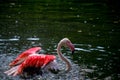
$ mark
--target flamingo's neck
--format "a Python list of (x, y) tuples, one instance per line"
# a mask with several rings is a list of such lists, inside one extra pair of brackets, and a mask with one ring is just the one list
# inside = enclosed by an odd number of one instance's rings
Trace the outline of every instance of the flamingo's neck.
[(62, 56), (61, 48), (63, 45), (61, 41), (60, 43), (58, 43), (57, 51), (58, 55), (66, 64), (66, 72), (70, 71), (71, 67), (71, 65), (69, 61), (66, 57), (65, 58), (63, 54)]

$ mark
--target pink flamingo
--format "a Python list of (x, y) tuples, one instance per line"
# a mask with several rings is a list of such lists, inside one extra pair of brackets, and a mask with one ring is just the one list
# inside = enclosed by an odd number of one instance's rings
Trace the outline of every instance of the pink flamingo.
[[(3, 73), (7, 73), (5, 74), (10, 75), (14, 76), (19, 75), (23, 73), (25, 69), (29, 68), (29, 67), (42, 69), (53, 70), (59, 70), (58, 65), (55, 59), (56, 59), (56, 56), (52, 55), (38, 54), (37, 52), (41, 50), (41, 48), (39, 47), (34, 47), (32, 48), (31, 48), (25, 51), (19, 55), (18, 56), (15, 60), (12, 61), (9, 65), (11, 68)], [(73, 44), (71, 42), (68, 38), (64, 38), (58, 43), (57, 50), (58, 55), (66, 64), (66, 69), (65, 71), (67, 72), (71, 70), (71, 65), (68, 59), (62, 55), (61, 48), (62, 46), (69, 47), (72, 52), (73, 53), (75, 49), (74, 48)]]

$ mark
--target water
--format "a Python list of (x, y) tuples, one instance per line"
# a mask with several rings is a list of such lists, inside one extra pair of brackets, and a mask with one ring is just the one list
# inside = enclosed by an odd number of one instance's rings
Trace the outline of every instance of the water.
[[(56, 55), (57, 56), (56, 52), (56, 48), (57, 44), (62, 38), (67, 37), (74, 43), (75, 47), (76, 50), (74, 55), (71, 55), (70, 51), (67, 49), (63, 49), (63, 52), (66, 57), (71, 61), (72, 65), (72, 70), (68, 73), (57, 74), (45, 73), (44, 78), (42, 79), (49, 80), (101, 80), (105, 79), (106, 80), (117, 80), (120, 78), (119, 67), (120, 67), (119, 62), (120, 45), (119, 44), (120, 39), (119, 38), (120, 33), (118, 32), (120, 31), (119, 26), (119, 21), (113, 20), (112, 20), (110, 12), (107, 5), (103, 3), (76, 3), (71, 1), (67, 2), (66, 1), (62, 2), (60, 1), (56, 2), (46, 1), (31, 1), (11, 2), (7, 3), (3, 1), (0, 5), (0, 65), (0, 79), (5, 80), (7, 79), (12, 80), (18, 80), (22, 79), (19, 76), (15, 77), (8, 76), (3, 73), (5, 71), (9, 68), (8, 66), (9, 62), (13, 60), (18, 54), (27, 49), (34, 46), (41, 46), (45, 52)], [(63, 62), (58, 58), (57, 60), (59, 63), (61, 68), (65, 67)], [(40, 80), (41, 78), (39, 75), (35, 77), (30, 78), (32, 79), (30, 80), (35, 80), (33, 79)]]

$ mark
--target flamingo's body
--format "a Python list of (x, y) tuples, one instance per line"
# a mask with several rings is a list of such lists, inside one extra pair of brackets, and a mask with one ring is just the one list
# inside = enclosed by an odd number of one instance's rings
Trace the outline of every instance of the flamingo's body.
[[(31, 48), (22, 53), (14, 60), (9, 64), (11, 67), (11, 69), (5, 72), (6, 74), (15, 76), (23, 73), (26, 68), (32, 67), (36, 68), (45, 69), (45, 68), (47, 69), (51, 69), (58, 70), (58, 65), (55, 59), (56, 59), (56, 56), (52, 55), (37, 54), (37, 52), (41, 50), (41, 48), (39, 47), (34, 47), (32, 48)], [(62, 39), (59, 43), (57, 48), (57, 52), (59, 56), (62, 60), (66, 62), (67, 67), (66, 71), (69, 71), (71, 67), (70, 63), (62, 54), (60, 50), (63, 45), (66, 46), (67, 46), (72, 50), (70, 51), (74, 51), (74, 47), (71, 42), (68, 38), (66, 38)]]

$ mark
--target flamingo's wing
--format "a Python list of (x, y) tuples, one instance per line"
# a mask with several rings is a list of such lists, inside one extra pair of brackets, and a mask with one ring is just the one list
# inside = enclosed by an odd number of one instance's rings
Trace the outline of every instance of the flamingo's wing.
[(53, 73), (58, 73), (60, 70), (57, 62), (55, 61), (57, 60), (54, 60), (52, 61), (46, 65), (44, 69), (47, 70), (51, 71)]
[(31, 48), (23, 52), (19, 55), (18, 56), (15, 60), (14, 60), (8, 65), (12, 67), (17, 65), (23, 62), (29, 55), (34, 54), (41, 50), (41, 47), (35, 47)]
[[(54, 55), (50, 55), (38, 54), (33, 54), (29, 55), (20, 65), (16, 65), (19, 67), (14, 66), (9, 70), (5, 72), (6, 74), (15, 76), (21, 74), (25, 71), (26, 73), (28, 71), (28, 73), (31, 72), (25, 69), (31, 68), (29, 69), (31, 69), (35, 68), (33, 69), (42, 69), (46, 67), (47, 65), (48, 64), (53, 61), (54, 61), (56, 57)], [(31, 73), (33, 71), (32, 69)]]

